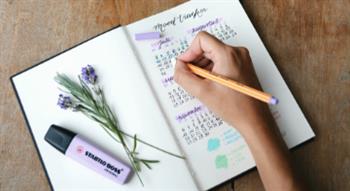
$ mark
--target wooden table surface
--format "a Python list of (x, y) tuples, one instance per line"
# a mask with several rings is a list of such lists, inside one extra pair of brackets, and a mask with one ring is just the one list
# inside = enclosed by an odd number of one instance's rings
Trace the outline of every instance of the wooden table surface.
[[(288, 1), (282, 0), (243, 0), (242, 4), (253, 23), (288, 85), (296, 98), (316, 134), (316, 139), (292, 151), (294, 161), (299, 172), (312, 190), (350, 190), (350, 22), (350, 0), (328, 0), (316, 1), (292, 0)], [(127, 24), (180, 4), (182, 0), (71, 0), (67, 1), (45, 0), (0, 0), (0, 161), (0, 190), (48, 190), (49, 186), (28, 130), (11, 86), (9, 79), (11, 75), (76, 44), (119, 24)], [(216, 190), (263, 190), (257, 171), (253, 170), (222, 186)], [(40, 91), (39, 87), (33, 86), (34, 91)]]

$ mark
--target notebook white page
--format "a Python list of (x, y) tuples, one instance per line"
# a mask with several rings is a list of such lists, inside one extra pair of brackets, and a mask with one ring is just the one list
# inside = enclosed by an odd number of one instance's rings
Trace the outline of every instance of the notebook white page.
[[(180, 48), (179, 52), (185, 49), (195, 35), (190, 32), (205, 29), (214, 32), (217, 27), (228, 27), (229, 35), (222, 33), (225, 42), (237, 46), (245, 46), (249, 49), (260, 81), (265, 91), (271, 93), (280, 99), (281, 103), (277, 106), (271, 107), (281, 131), (288, 146), (292, 147), (314, 136), (312, 131), (246, 15), (238, 1), (201, 1), (186, 3), (168, 11), (127, 26), (131, 38), (135, 32), (159, 30), (163, 29), (164, 36), (172, 39), (163, 39), (160, 51), (156, 50), (158, 46), (154, 41), (136, 42), (130, 39), (138, 57), (138, 61), (134, 56), (131, 48), (121, 29), (116, 29), (61, 55), (17, 76), (13, 79), (29, 123), (53, 186), (55, 190), (101, 190), (116, 189), (120, 190), (161, 189), (196, 189), (195, 185), (184, 162), (145, 147), (140, 148), (147, 157), (161, 159), (161, 164), (150, 171), (145, 170), (141, 175), (145, 182), (145, 187), (141, 188), (135, 176), (126, 186), (119, 186), (66, 158), (60, 153), (47, 144), (43, 139), (48, 127), (53, 123), (69, 128), (93, 141), (117, 157), (127, 161), (120, 146), (110, 139), (98, 126), (81, 115), (59, 110), (55, 105), (57, 100), (58, 90), (53, 78), (56, 72), (65, 72), (75, 76), (82, 66), (89, 64), (95, 66), (105, 90), (107, 98), (115, 108), (123, 128), (132, 133), (136, 133), (146, 140), (154, 144), (159, 145), (174, 152), (180, 152), (175, 139), (171, 136), (170, 129), (177, 135), (177, 140), (188, 158), (188, 162), (201, 189), (208, 189), (251, 168), (254, 164), (248, 149), (240, 135), (232, 128), (218, 119), (213, 119), (209, 111), (196, 100), (186, 94), (171, 80), (172, 70), (165, 65), (162, 70), (166, 75), (160, 74), (159, 68), (153, 67), (156, 61), (155, 56), (162, 54), (173, 47)], [(199, 139), (195, 141), (192, 137), (185, 139), (181, 129), (187, 125), (191, 126), (192, 120), (202, 116), (206, 117), (215, 122), (209, 124), (211, 128)], [(175, 26), (171, 20), (179, 14), (183, 15), (183, 22), (177, 21)], [(178, 93), (186, 100), (190, 99), (183, 105), (176, 97)], [(169, 96), (168, 88), (176, 88), (173, 95)], [(169, 97), (175, 98), (176, 107)], [(151, 87), (145, 83), (149, 79)], [(185, 115), (192, 111), (194, 115)], [(193, 14), (185, 17), (185, 13)], [(147, 73), (147, 79), (142, 75)], [(152, 99), (155, 95), (158, 100)], [(198, 16), (192, 19), (194, 14)], [(160, 62), (166, 63), (166, 59)], [(139, 67), (140, 62), (143, 67)]]
[(135, 174), (126, 185), (119, 185), (88, 169), (67, 157), (44, 141), (44, 136), (51, 124), (56, 124), (76, 132), (126, 163), (129, 164), (121, 146), (109, 137), (99, 125), (81, 114), (60, 109), (56, 104), (60, 92), (56, 83), (53, 79), (57, 72), (65, 73), (73, 77), (80, 74), (81, 68), (89, 64), (95, 67), (99, 82), (103, 88), (107, 99), (117, 115), (122, 129), (131, 134), (136, 133), (140, 139), (175, 153), (181, 152), (172, 137), (166, 122), (146, 81), (128, 41), (122, 28), (117, 28), (64, 53), (14, 77), (13, 80), (21, 103), (46, 169), (52, 186), (54, 190), (167, 190), (197, 190), (196, 186), (185, 164), (184, 160), (173, 157), (140, 144), (138, 150), (143, 158), (160, 160), (159, 164), (152, 165), (153, 169), (149, 171), (145, 166), (140, 174), (146, 186), (142, 187)]
[[(173, 70), (170, 63), (170, 59), (184, 51), (191, 42), (198, 31), (205, 30), (215, 35), (226, 43), (236, 46), (244, 46), (248, 48), (257, 74), (263, 89), (278, 98), (280, 102), (277, 106), (271, 106), (271, 110), (274, 116), (285, 141), (289, 148), (293, 147), (313, 137), (313, 132), (263, 44), (240, 4), (238, 0), (222, 0), (220, 1), (191, 1), (172, 9), (134, 23), (127, 26), (127, 31), (144, 69), (167, 117), (170, 122), (172, 129), (185, 153), (195, 178), (198, 182), (201, 189), (209, 189), (255, 166), (252, 156), (244, 140), (236, 130), (211, 114), (200, 102), (187, 94), (172, 80)], [(155, 30), (162, 32), (163, 38), (159, 40), (147, 41), (137, 41), (133, 39), (134, 34), (143, 31), (153, 31)]]

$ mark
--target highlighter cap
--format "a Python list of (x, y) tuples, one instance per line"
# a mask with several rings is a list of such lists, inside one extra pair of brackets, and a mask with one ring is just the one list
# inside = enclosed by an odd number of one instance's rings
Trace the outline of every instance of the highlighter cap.
[(50, 144), (65, 155), (66, 151), (70, 144), (72, 140), (76, 135), (76, 133), (73, 133), (73, 132), (59, 126), (52, 124), (47, 132), (44, 139)]

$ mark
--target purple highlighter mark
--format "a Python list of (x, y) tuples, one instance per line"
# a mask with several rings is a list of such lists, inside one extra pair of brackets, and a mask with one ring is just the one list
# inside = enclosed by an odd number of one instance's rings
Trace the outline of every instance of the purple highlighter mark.
[(161, 33), (159, 32), (150, 32), (146, 33), (136, 33), (135, 36), (135, 40), (146, 40), (153, 39), (157, 39), (161, 38)]
[(178, 122), (182, 122), (185, 119), (191, 115), (192, 115), (199, 112), (200, 111), (204, 109), (204, 106), (200, 105), (201, 106), (196, 106), (192, 109), (186, 112), (182, 113), (177, 116), (176, 115), (176, 119)]
[(167, 78), (162, 79), (162, 83), (164, 87), (166, 87), (171, 84), (172, 84), (174, 79), (173, 80), (173, 76), (168, 76), (170, 77), (165, 77)]
[(193, 34), (206, 29), (215, 25), (221, 22), (219, 21), (222, 21), (222, 18), (217, 18), (213, 20), (211, 20), (206, 23), (190, 29), (187, 31), (188, 33)]
[(157, 40), (156, 42), (151, 44), (152, 50), (158, 50), (162, 49), (163, 46), (169, 46), (169, 43), (174, 39), (170, 37), (165, 37), (165, 38)]

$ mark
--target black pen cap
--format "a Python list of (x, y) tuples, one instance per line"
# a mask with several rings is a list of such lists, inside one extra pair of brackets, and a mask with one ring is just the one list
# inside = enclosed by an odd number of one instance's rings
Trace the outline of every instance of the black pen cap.
[(50, 144), (64, 154), (69, 146), (72, 140), (76, 135), (76, 133), (73, 133), (73, 132), (59, 126), (52, 124), (47, 132), (44, 139)]

